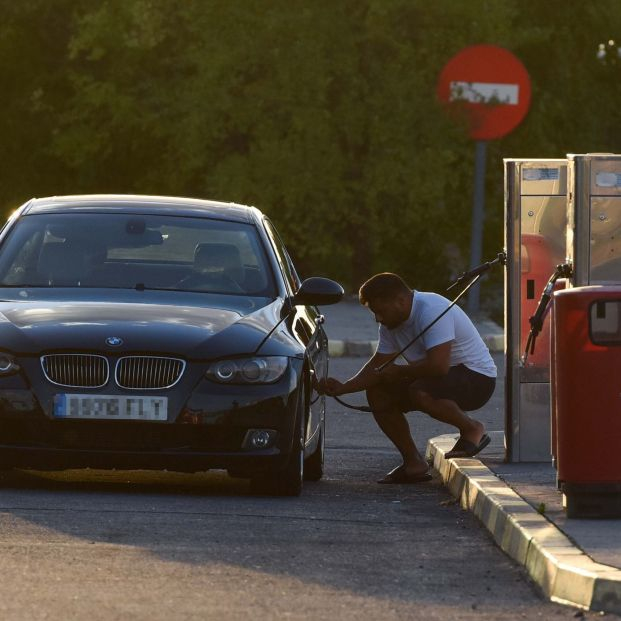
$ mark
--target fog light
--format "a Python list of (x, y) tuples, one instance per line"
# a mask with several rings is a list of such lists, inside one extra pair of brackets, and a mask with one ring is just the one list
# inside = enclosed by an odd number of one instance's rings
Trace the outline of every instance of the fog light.
[(259, 450), (269, 448), (273, 443), (277, 433), (275, 430), (267, 429), (249, 429), (245, 437), (242, 448)]

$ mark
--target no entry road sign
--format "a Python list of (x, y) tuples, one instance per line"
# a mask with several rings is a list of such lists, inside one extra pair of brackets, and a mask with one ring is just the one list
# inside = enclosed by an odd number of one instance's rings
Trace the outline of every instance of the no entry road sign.
[(440, 75), (437, 87), (437, 94), (440, 100), (466, 113), (471, 137), (477, 140), (489, 140), (499, 138), (511, 132), (524, 118), (529, 108), (531, 95), (530, 79), (524, 66), (512, 53), (505, 49), (494, 45), (477, 45), (464, 48), (446, 64)]

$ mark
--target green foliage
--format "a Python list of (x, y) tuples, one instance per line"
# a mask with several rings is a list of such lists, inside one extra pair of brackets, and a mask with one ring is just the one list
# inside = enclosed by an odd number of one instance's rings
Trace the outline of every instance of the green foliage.
[[(407, 0), (298, 0), (174, 2), (167, 0), (54, 0), (0, 0), (4, 20), (0, 24), (1, 80), (3, 96), (0, 202), (7, 212), (32, 195), (90, 192), (131, 192), (197, 196), (257, 205), (272, 217), (294, 254), (303, 275), (322, 274), (342, 280), (352, 291), (375, 271), (398, 271), (415, 287), (442, 290), (453, 275), (467, 268), (472, 202), (474, 146), (462, 127), (447, 118), (434, 93), (441, 68), (460, 48), (479, 43), (493, 43), (510, 49), (525, 63), (533, 82), (532, 108), (525, 122), (509, 136), (489, 144), (484, 258), (493, 258), (502, 246), (503, 206), (502, 157), (559, 157), (568, 152), (614, 151), (621, 120), (619, 67), (600, 67), (594, 58), (598, 42), (616, 35), (608, 24), (620, 22), (621, 5), (611, 0), (572, 5), (570, 12), (560, 0), (472, 0), (468, 2)], [(487, 297), (498, 296), (501, 274), (489, 280)]]

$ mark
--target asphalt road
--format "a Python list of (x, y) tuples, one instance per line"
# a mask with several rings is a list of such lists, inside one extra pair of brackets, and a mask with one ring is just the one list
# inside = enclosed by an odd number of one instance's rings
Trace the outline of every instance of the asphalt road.
[[(415, 486), (379, 486), (374, 481), (398, 462), (396, 454), (376, 429), (369, 415), (345, 412), (331, 401), (328, 419), (327, 475), (323, 481), (307, 485), (299, 500), (250, 496), (246, 482), (233, 480), (218, 472), (195, 475), (135, 472), (70, 472), (49, 474), (18, 472), (3, 476), (0, 494), (0, 618), (4, 621), (50, 619), (252, 619), (474, 619), (573, 618), (575, 610), (547, 603), (526, 577), (495, 545), (473, 517), (456, 506), (437, 480)], [(422, 447), (428, 436), (451, 431), (413, 413), (411, 421)], [(482, 416), (490, 429), (501, 428), (501, 388)], [(331, 364), (334, 375), (345, 376), (359, 367), (361, 359), (337, 359)]]

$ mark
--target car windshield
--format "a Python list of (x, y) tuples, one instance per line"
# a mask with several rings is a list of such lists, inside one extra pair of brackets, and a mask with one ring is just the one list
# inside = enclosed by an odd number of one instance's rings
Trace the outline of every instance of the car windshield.
[(21, 217), (0, 247), (0, 287), (77, 287), (161, 289), (272, 297), (275, 288), (263, 247), (254, 225), (205, 218), (158, 215), (141, 215), (118, 213), (44, 213)]

